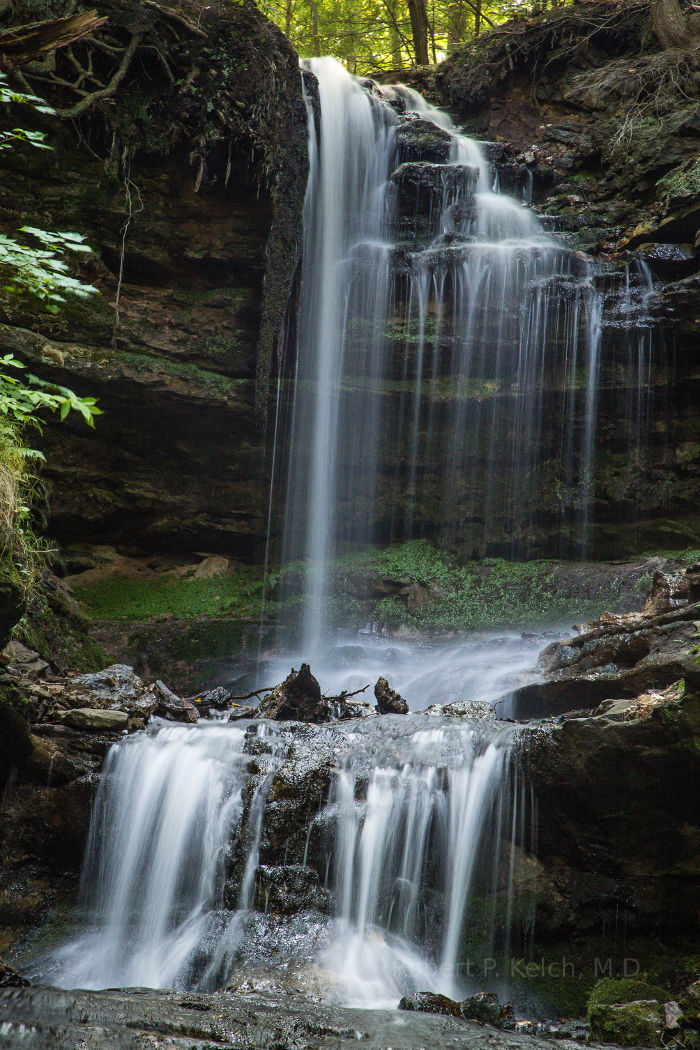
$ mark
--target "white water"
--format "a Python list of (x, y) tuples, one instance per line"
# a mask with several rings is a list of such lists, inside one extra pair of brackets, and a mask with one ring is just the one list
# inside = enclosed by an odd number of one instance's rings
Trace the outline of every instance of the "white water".
[[(80, 912), (81, 933), (39, 966), (41, 980), (66, 987), (140, 986), (212, 990), (236, 975), (265, 971), (281, 979), (290, 971), (331, 999), (362, 1006), (395, 1006), (400, 996), (427, 987), (458, 996), (470, 986), (460, 974), (460, 944), (469, 920), (469, 896), (477, 865), (488, 873), (497, 871), (502, 850), (515, 844), (511, 735), (491, 722), (435, 721), (422, 715), (312, 730), (321, 747), (331, 739), (339, 756), (329, 800), (308, 827), (323, 827), (326, 846), (313, 861), (335, 904), (331, 919), (312, 912), (288, 925), (277, 919), (273, 941), (255, 949), (255, 889), (269, 788), (279, 766), (313, 752), (315, 742), (263, 723), (244, 728), (223, 723), (185, 727), (159, 723), (111, 748), (95, 806), (83, 875)], [(252, 755), (261, 753), (262, 771), (248, 772)], [(224, 891), (227, 878), (235, 889), (235, 901)]]
[[(564, 553), (584, 552), (589, 524), (598, 401), (601, 301), (591, 263), (544, 233), (532, 211), (491, 189), (494, 178), (478, 144), (458, 132), (449, 117), (406, 88), (381, 88), (373, 95), (335, 61), (326, 57), (308, 62), (318, 81), (318, 101), (308, 92), (310, 173), (304, 213), (305, 234), (299, 336), (293, 374), (282, 378), (291, 388), (287, 416), (277, 422), (276, 477), (285, 477), (284, 516), (278, 560), (284, 565), (304, 559), (298, 642), (306, 660), (317, 666), (326, 648), (333, 590), (331, 562), (349, 548), (418, 536), (433, 530), (465, 554), (527, 552), (529, 530), (546, 489), (558, 494), (549, 500), (553, 531), (562, 526)], [(418, 178), (441, 179), (442, 189), (426, 216), (403, 187), (399, 133), (412, 114), (452, 135), (448, 165), (411, 164)], [(281, 597), (299, 600), (296, 575)], [(405, 346), (396, 340), (395, 331), (406, 331)], [(390, 101), (408, 113), (399, 118)]]
[(215, 723), (191, 732), (186, 727), (159, 724), (111, 749), (106, 761), (93, 814), (81, 885), (81, 903), (87, 932), (64, 948), (46, 978), (66, 986), (92, 988), (132, 985), (159, 987), (188, 986), (194, 956), (209, 932), (213, 912), (222, 905), (225, 860), (229, 845), (240, 822), (242, 807), (241, 790), (247, 778), (247, 758), (241, 752), (244, 730)]
[[(483, 843), (484, 829), (495, 811), (502, 792), (509, 755), (508, 737), (501, 731), (486, 733), (475, 725), (416, 731), (407, 761), (378, 762), (371, 773), (364, 802), (358, 804), (358, 771), (351, 757), (337, 776), (329, 806), (334, 809), (337, 825), (333, 874), (341, 929), (320, 962), (331, 972), (337, 995), (350, 1004), (391, 1006), (405, 993), (425, 987), (459, 998), (467, 988), (459, 974), (458, 955), (475, 864), (484, 844), (490, 864), (495, 864), (501, 827), (489, 843)], [(445, 902), (433, 928), (426, 920), (426, 887)]]
[[(305, 207), (305, 241), (299, 340), (289, 417), (276, 431), (285, 437), (275, 476), (287, 478), (281, 561), (307, 560), (299, 654), (324, 674), (324, 688), (357, 688), (385, 673), (415, 708), (456, 699), (492, 699), (535, 663), (533, 647), (514, 636), (423, 648), (368, 635), (355, 655), (330, 652), (326, 629), (329, 574), (316, 571), (349, 545), (419, 535), (434, 512), (424, 490), (437, 491), (446, 533), (465, 549), (483, 551), (499, 528), (516, 544), (526, 530), (545, 467), (537, 449), (554, 446), (564, 515), (576, 504), (574, 533), (581, 548), (588, 522), (597, 407), (601, 307), (589, 263), (545, 236), (528, 210), (490, 190), (491, 173), (477, 145), (455, 131), (449, 119), (407, 89), (396, 89), (410, 109), (452, 133), (450, 170), (442, 181), (441, 204), (404, 252), (401, 275), (396, 277), (397, 191), (389, 178), (397, 163), (397, 115), (329, 58), (311, 62), (319, 83), (319, 121), (308, 97), (311, 172)], [(395, 720), (378, 719), (386, 740), (369, 726), (338, 729), (338, 761), (330, 798), (315, 820), (332, 830), (318, 874), (335, 901), (333, 919), (311, 918), (312, 939), (279, 922), (262, 956), (277, 971), (313, 972), (325, 995), (364, 1006), (395, 1005), (400, 995), (427, 988), (458, 996), (468, 987), (462, 969), (473, 887), (495, 886), (502, 860), (512, 861), (526, 822), (508, 734), (493, 724), (452, 723), (415, 715), (392, 737)], [(256, 932), (255, 892), (271, 779), (298, 746), (273, 728), (260, 726), (253, 733), (271, 745), (260, 772), (249, 772), (250, 741), (242, 728), (221, 723), (184, 728), (158, 724), (114, 747), (108, 757), (93, 817), (82, 887), (82, 932), (55, 955), (42, 977), (65, 986), (147, 985), (164, 988), (217, 987), (247, 963)], [(404, 389), (393, 408), (382, 397), (382, 383), (397, 377), (385, 326), (399, 316), (409, 334), (397, 372)], [(557, 404), (567, 424), (553, 434), (549, 417)], [(288, 672), (287, 658), (269, 670), (275, 682)], [(442, 475), (436, 490), (425, 461)], [(512, 406), (506, 427), (500, 400)]]

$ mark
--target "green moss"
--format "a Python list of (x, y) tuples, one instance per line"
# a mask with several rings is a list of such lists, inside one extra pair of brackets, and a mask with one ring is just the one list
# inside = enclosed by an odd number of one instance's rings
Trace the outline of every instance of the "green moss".
[(217, 398), (228, 400), (239, 396), (249, 385), (247, 380), (233, 378), (201, 368), (189, 362), (181, 362), (161, 357), (154, 357), (129, 351), (121, 351), (117, 359), (136, 372), (145, 373), (151, 372), (164, 374), (179, 378)]
[(663, 1020), (658, 1003), (640, 1001), (626, 1003), (622, 1005), (601, 1005), (592, 1007), (589, 1011), (592, 1038), (605, 1042), (613, 1043), (619, 1046), (648, 1047), (657, 1047), (662, 1045), (660, 1037), (663, 1026)]
[(588, 1005), (589, 1011), (598, 1006), (628, 1003), (643, 1000), (656, 1000), (662, 1003), (669, 1000), (669, 994), (667, 990), (646, 980), (638, 978), (603, 978), (596, 983), (588, 998)]
[(76, 587), (75, 592), (96, 619), (147, 620), (161, 615), (187, 620), (202, 616), (218, 616), (234, 613), (247, 616), (254, 616), (260, 613), (263, 593), (263, 582), (261, 569), (240, 567), (236, 574), (207, 579), (188, 578), (169, 573), (157, 578), (135, 578), (122, 575), (113, 575), (99, 582)]
[(690, 547), (685, 549), (661, 550), (646, 551), (642, 557), (654, 558), (658, 558), (665, 561), (676, 562), (682, 565), (690, 565), (700, 561), (700, 549), (694, 547)]
[(673, 202), (700, 196), (700, 159), (675, 168), (656, 183), (660, 192), (666, 199), (667, 205)]
[[(419, 632), (463, 632), (467, 630), (514, 627), (519, 629), (598, 616), (604, 608), (615, 608), (621, 593), (621, 582), (615, 577), (608, 578), (603, 585), (592, 589), (588, 572), (562, 562), (538, 560), (518, 562), (495, 558), (459, 563), (453, 556), (421, 539), (402, 544), (350, 554), (319, 570), (331, 576), (334, 595), (325, 612), (331, 622), (343, 625), (370, 620), (384, 622), (391, 628), (405, 627)], [(297, 563), (283, 571), (285, 593), (303, 592), (304, 566)], [(384, 591), (386, 597), (371, 596)]]
[(38, 583), (32, 595), (26, 612), (13, 631), (13, 636), (63, 672), (67, 670), (85, 672), (100, 670), (110, 663), (110, 659), (100, 645), (89, 636), (89, 620), (79, 617), (56, 589), (48, 587), (45, 575)]

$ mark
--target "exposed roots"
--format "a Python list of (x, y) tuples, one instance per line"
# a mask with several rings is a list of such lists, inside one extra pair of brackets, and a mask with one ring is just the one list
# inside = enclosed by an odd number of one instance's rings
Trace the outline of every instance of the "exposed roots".
[(438, 72), (437, 79), (443, 91), (456, 101), (461, 100), (466, 111), (479, 109), (489, 97), (494, 84), (518, 72), (528, 72), (534, 97), (539, 81), (550, 71), (573, 62), (593, 45), (599, 45), (622, 52), (632, 52), (640, 47), (650, 24), (650, 0), (617, 0), (613, 3), (596, 1), (571, 4), (537, 18), (515, 19), (482, 35), (455, 53)]
[(619, 108), (622, 114), (615, 124), (610, 142), (610, 151), (624, 149), (638, 132), (640, 122), (645, 118), (660, 118), (676, 112), (680, 108), (693, 103), (700, 97), (700, 48), (692, 51), (669, 51), (608, 62), (601, 68), (580, 74), (573, 79), (569, 93), (589, 109), (602, 109), (602, 101), (625, 104)]

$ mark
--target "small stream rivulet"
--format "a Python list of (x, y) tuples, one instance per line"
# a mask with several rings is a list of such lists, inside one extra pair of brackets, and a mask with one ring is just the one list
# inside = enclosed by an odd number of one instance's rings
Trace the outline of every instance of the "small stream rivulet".
[[(463, 542), (468, 521), (474, 549), (484, 550), (492, 532), (509, 520), (514, 541), (533, 515), (533, 493), (555, 477), (562, 516), (571, 519), (572, 550), (585, 550), (596, 430), (603, 298), (592, 261), (548, 236), (525, 205), (495, 192), (493, 174), (479, 147), (409, 88), (380, 88), (354, 79), (333, 59), (313, 59), (306, 74), (311, 167), (305, 209), (305, 240), (297, 346), (279, 383), (274, 481), (286, 507), (277, 559), (284, 565), (301, 558), (306, 566), (294, 661), (308, 660), (327, 690), (355, 687), (386, 673), (415, 712), (320, 726), (211, 722), (188, 728), (156, 722), (110, 750), (96, 801), (82, 880), (79, 934), (41, 963), (41, 979), (68, 987), (144, 986), (206, 990), (258, 980), (279, 981), (349, 1004), (395, 1006), (401, 995), (425, 988), (457, 996), (470, 988), (467, 955), (478, 944), (477, 970), (491, 952), (506, 959), (512, 948), (513, 872), (519, 856), (532, 851), (536, 823), (515, 727), (497, 721), (486, 704), (457, 719), (420, 711), (430, 703), (503, 696), (518, 673), (535, 666), (536, 649), (518, 637), (468, 640), (438, 649), (367, 636), (360, 647), (333, 647), (326, 628), (331, 576), (323, 568), (346, 547), (420, 535), (426, 468), (439, 476), (440, 515), (446, 533)], [(647, 426), (645, 388), (651, 346), (643, 331), (624, 342), (626, 417), (639, 445)], [(398, 379), (391, 324), (408, 334)], [(398, 411), (384, 412), (381, 389), (389, 382), (400, 392)], [(417, 135), (435, 160), (410, 160)], [(293, 659), (284, 654), (277, 665), (282, 678)], [(398, 450), (387, 476), (385, 448)], [(512, 412), (505, 431), (500, 395)], [(293, 397), (283, 404), (284, 383), (291, 383)]]

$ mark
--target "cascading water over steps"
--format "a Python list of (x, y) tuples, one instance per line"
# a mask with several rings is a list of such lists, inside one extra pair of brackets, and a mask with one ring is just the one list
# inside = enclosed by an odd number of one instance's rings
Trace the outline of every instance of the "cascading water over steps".
[[(553, 487), (556, 519), (568, 522), (571, 548), (585, 548), (599, 397), (602, 296), (593, 266), (586, 258), (545, 234), (524, 204), (493, 192), (493, 175), (479, 147), (409, 88), (380, 88), (352, 77), (333, 59), (315, 59), (305, 72), (310, 158), (297, 345), (279, 382), (275, 475), (285, 508), (277, 554), (283, 567), (303, 559), (298, 637), (305, 660), (328, 670), (329, 563), (347, 547), (422, 535), (437, 503), (445, 537), (470, 555), (497, 545), (518, 552), (544, 486)], [(347, 1003), (395, 1005), (401, 995), (426, 987), (452, 995), (468, 990), (468, 952), (510, 954), (514, 929), (513, 885), (519, 857), (532, 848), (534, 817), (515, 733), (487, 711), (479, 718), (373, 716), (353, 725), (275, 727), (261, 722), (174, 727), (156, 723), (110, 750), (95, 808), (82, 885), (82, 933), (42, 963), (42, 977), (65, 986), (146, 985), (207, 990), (271, 974)], [(440, 668), (418, 650), (410, 698), (413, 707), (427, 706), (433, 679), (440, 678), (443, 701), (503, 693), (502, 676), (528, 663), (519, 640), (485, 654), (473, 645), (463, 660)], [(629, 353), (623, 368), (639, 376), (650, 360), (646, 343), (644, 354)], [(636, 428), (647, 425), (637, 378)]]
[[(487, 709), (479, 722), (425, 716), (366, 718), (360, 724), (328, 727), (213, 724), (191, 728), (159, 723), (111, 748), (95, 806), (81, 889), (82, 934), (42, 963), (42, 980), (70, 987), (98, 988), (128, 985), (209, 990), (265, 972), (283, 980), (286, 972), (309, 989), (346, 1004), (394, 1007), (401, 996), (428, 986), (455, 996), (471, 987), (461, 974), (470, 895), (477, 885), (487, 896), (524, 836), (524, 802), (511, 729), (496, 724)], [(298, 797), (292, 824), (283, 810), (292, 783)]]

